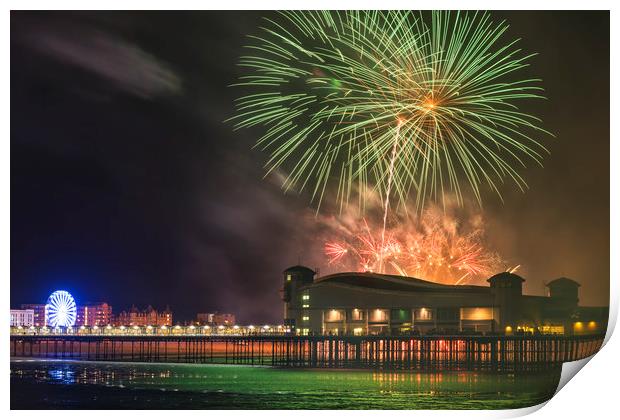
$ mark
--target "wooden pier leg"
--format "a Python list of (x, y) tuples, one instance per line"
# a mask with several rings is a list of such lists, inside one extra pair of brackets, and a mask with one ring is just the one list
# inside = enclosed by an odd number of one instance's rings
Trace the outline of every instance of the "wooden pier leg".
[(311, 339), (310, 343), (311, 347), (310, 349), (311, 357), (311, 365), (312, 367), (316, 367), (318, 362), (318, 344), (316, 340), (317, 339)]

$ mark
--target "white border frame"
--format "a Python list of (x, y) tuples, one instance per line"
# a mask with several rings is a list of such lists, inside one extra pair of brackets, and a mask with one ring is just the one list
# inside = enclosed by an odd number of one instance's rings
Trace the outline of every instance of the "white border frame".
[[(10, 0), (4, 3), (9, 6), (2, 18), (4, 39), (1, 45), (5, 65), (1, 67), (4, 76), (3, 93), (4, 103), (2, 115), (3, 129), (1, 177), (2, 217), (1, 231), (3, 240), (0, 259), (6, 289), (10, 286), (10, 80), (10, 52), (10, 10), (80, 9), (105, 10), (113, 9), (124, 10), (146, 9), (179, 10), (201, 10), (206, 8), (216, 10), (320, 9), (477, 9), (500, 10), (611, 10), (610, 22), (611, 34), (611, 96), (610, 111), (613, 116), (619, 92), (615, 80), (617, 76), (618, 38), (616, 26), (619, 22), (613, 9), (618, 2), (591, 0), (587, 2), (570, 0), (558, 1), (509, 0), (497, 1), (462, 1), (435, 0), (431, 2), (395, 0), (374, 1), (364, 0), (315, 0), (311, 2), (295, 0), (281, 0), (208, 2), (192, 0), (163, 1), (159, 0), (145, 1), (119, 0), (81, 2), (76, 0), (51, 2), (42, 0), (24, 1)], [(618, 340), (612, 337), (618, 314), (618, 267), (612, 264), (610, 271), (610, 320), (604, 348), (594, 357), (567, 367), (573, 371), (589, 361), (588, 366), (577, 380), (570, 381), (559, 393), (546, 404), (523, 409), (499, 411), (404, 411), (394, 412), (320, 411), (275, 412), (269, 411), (228, 411), (221, 413), (196, 411), (184, 412), (184, 416), (197, 419), (212, 414), (238, 417), (250, 415), (272, 419), (295, 416), (299, 420), (312, 419), (316, 415), (361, 420), (386, 415), (399, 418), (414, 416), (425, 418), (469, 418), (476, 419), (520, 416), (537, 411), (534, 417), (549, 416), (564, 418), (606, 417), (614, 412), (617, 396), (615, 382), (620, 376), (619, 362), (613, 356), (620, 354)], [(80, 412), (22, 412), (11, 412), (11, 416), (28, 418), (43, 415), (52, 419), (82, 416)], [(620, 238), (620, 223), (612, 217), (610, 222), (611, 232), (611, 261), (620, 261), (616, 238)], [(610, 147), (611, 186), (615, 185), (620, 179), (618, 165), (612, 165), (620, 159), (617, 143), (612, 141)], [(9, 375), (5, 374), (2, 383), (2, 397), (5, 407), (9, 409)], [(618, 192), (612, 189), (610, 199), (612, 215), (618, 214)], [(152, 411), (144, 414), (156, 419), (170, 416), (167, 411)], [(97, 419), (111, 416), (107, 411), (91, 411), (87, 416)], [(611, 137), (617, 141), (617, 119), (611, 118)], [(0, 347), (2, 360), (9, 361), (9, 345)], [(7, 312), (10, 306), (10, 296), (7, 292), (2, 302), (2, 309)], [(8, 328), (1, 329), (4, 343), (8, 343)], [(135, 413), (115, 412), (122, 416), (135, 416)], [(536, 411), (546, 405), (543, 410)]]

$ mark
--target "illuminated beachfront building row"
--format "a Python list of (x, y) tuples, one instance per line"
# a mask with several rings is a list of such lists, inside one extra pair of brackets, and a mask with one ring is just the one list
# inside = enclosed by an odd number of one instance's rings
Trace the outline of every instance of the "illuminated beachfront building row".
[(580, 307), (578, 297), (579, 283), (566, 278), (561, 278), (547, 283), (548, 296), (529, 296), (522, 293), (523, 278), (513, 273), (500, 273), (488, 279), (489, 286), (464, 285), (460, 286), (447, 285), (401, 276), (370, 273), (342, 273), (316, 278), (313, 270), (303, 266), (294, 266), (284, 271), (282, 294), (285, 324), (300, 335), (315, 334), (356, 335), (379, 334), (478, 333), (507, 334), (527, 333), (544, 334), (598, 334), (606, 330), (609, 307)]
[[(76, 314), (74, 326), (79, 327), (83, 326), (88, 327), (113, 325), (144, 326), (152, 325), (159, 326), (171, 326), (173, 321), (172, 313), (168, 307), (163, 311), (158, 311), (150, 306), (143, 310), (139, 310), (133, 306), (129, 311), (124, 311), (116, 316), (113, 315), (112, 306), (105, 302), (89, 303), (76, 306)], [(28, 327), (32, 326), (37, 327), (49, 326), (50, 322), (47, 318), (46, 313), (45, 304), (23, 304), (20, 309), (11, 309), (11, 327), (17, 327), (19, 326)]]
[[(86, 326), (107, 325), (113, 322), (112, 306), (104, 302), (100, 303), (89, 303), (77, 306), (76, 311), (76, 315), (75, 326)], [(11, 309), (11, 326), (31, 326), (40, 327), (49, 325), (49, 321), (46, 316), (45, 304), (23, 304), (20, 309)], [(24, 323), (18, 318), (13, 316), (14, 312), (16, 315), (19, 311), (32, 313), (32, 320), (28, 323)]]
[[(98, 303), (89, 303), (77, 306), (76, 313), (75, 327), (85, 327), (106, 326), (110, 325), (115, 327), (126, 326), (130, 327), (169, 326), (173, 326), (173, 313), (167, 306), (162, 312), (150, 306), (141, 310), (134, 306), (130, 309), (114, 315), (112, 311), (112, 306), (104, 302)], [(45, 304), (25, 304), (19, 309), (11, 309), (11, 327), (39, 327), (50, 326), (46, 316)], [(236, 318), (234, 314), (214, 312), (215, 313), (198, 313), (194, 324), (201, 325), (231, 327), (236, 326)]]

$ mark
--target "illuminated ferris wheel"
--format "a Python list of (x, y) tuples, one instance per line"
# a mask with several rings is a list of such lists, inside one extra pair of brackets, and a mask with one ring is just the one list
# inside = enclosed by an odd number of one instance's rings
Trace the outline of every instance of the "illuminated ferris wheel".
[(45, 307), (47, 323), (53, 327), (70, 327), (74, 325), (76, 320), (76, 304), (74, 299), (71, 294), (66, 291), (58, 290), (51, 294), (48, 299)]

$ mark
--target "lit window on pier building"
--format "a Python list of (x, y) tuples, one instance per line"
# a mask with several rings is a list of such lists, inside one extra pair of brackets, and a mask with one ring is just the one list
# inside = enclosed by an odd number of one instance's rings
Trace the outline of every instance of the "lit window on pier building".
[(438, 334), (503, 334), (507, 335), (550, 334), (578, 335), (599, 334), (607, 329), (608, 307), (579, 307), (579, 283), (566, 277), (547, 282), (548, 296), (524, 295), (522, 289), (524, 279), (513, 273), (500, 273), (488, 278), (488, 286), (462, 285), (446, 285), (408, 277), (371, 273), (340, 273), (319, 277), (310, 268), (298, 265), (285, 270), (281, 295), (284, 302), (284, 321), (296, 334), (307, 335), (395, 335)]

